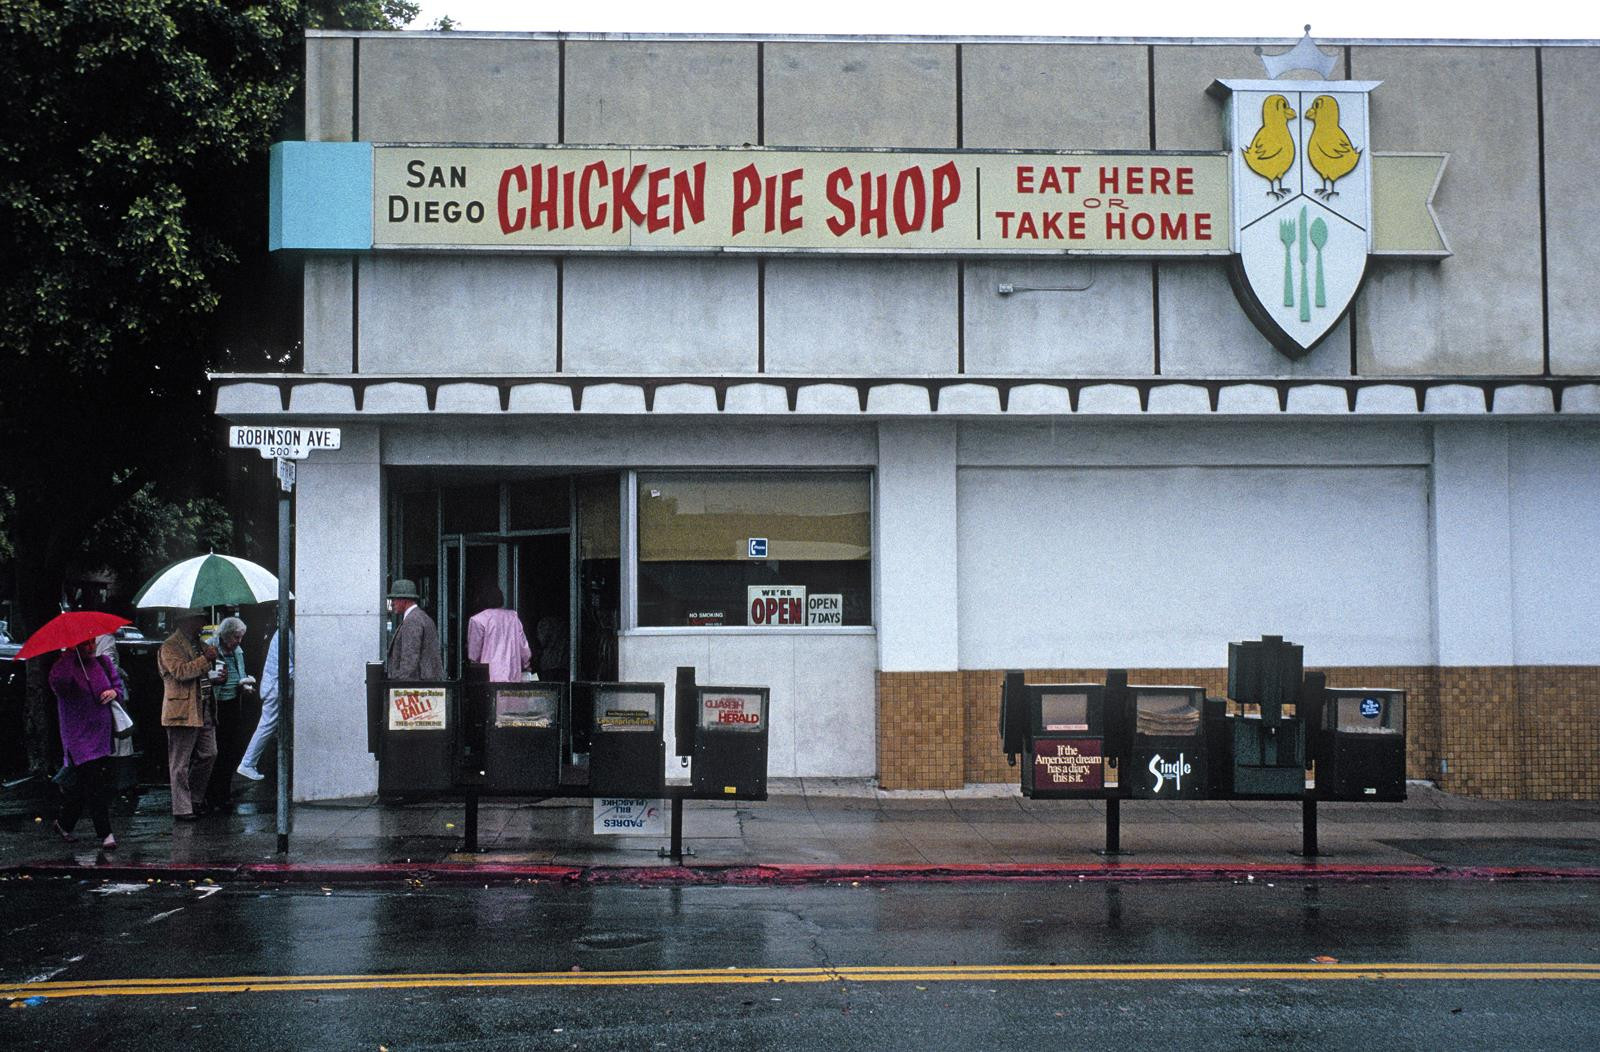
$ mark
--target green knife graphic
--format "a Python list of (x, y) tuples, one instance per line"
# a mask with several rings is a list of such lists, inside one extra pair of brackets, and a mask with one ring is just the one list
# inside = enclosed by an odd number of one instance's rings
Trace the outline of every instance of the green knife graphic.
[(1307, 206), (1302, 206), (1299, 215), (1298, 230), (1300, 273), (1300, 306), (1299, 317), (1301, 322), (1310, 322), (1311, 305), (1308, 293), (1308, 280), (1307, 269), (1309, 249), (1307, 226)]

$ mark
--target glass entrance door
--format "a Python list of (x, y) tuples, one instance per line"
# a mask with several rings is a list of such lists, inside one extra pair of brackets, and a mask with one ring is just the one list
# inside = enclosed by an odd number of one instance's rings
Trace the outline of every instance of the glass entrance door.
[(570, 680), (576, 642), (568, 628), (576, 594), (572, 569), (570, 530), (558, 529), (498, 534), (456, 534), (443, 537), (440, 565), (441, 589), (439, 626), (447, 676), (460, 678), (467, 660), (468, 622), (477, 612), (499, 603), (517, 612), (532, 652), (532, 669), (544, 680)]

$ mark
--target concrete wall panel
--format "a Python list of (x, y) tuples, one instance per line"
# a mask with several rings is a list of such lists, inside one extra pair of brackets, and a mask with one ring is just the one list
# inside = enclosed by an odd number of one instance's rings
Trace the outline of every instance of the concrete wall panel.
[(766, 266), (766, 369), (773, 373), (844, 375), (918, 375), (956, 372), (958, 363), (956, 263), (946, 261), (774, 259)]
[(1595, 83), (1600, 77), (1600, 48), (1550, 48), (1543, 50), (1543, 78), (1547, 132), (1545, 139), (1545, 178), (1549, 288), (1550, 368), (1553, 373), (1600, 374), (1600, 296), (1595, 295), (1595, 275), (1600, 272), (1600, 238), (1595, 237), (1598, 217), (1594, 199), (1593, 173), (1600, 169), (1600, 117), (1593, 104)]
[(355, 45), (352, 39), (322, 38), (308, 38), (306, 42), (305, 137), (306, 141), (348, 141), (352, 140), (354, 71), (353, 58)]
[(956, 47), (952, 44), (921, 43), (909, 44), (841, 42), (825, 43), (771, 42), (765, 45), (765, 139), (767, 145), (865, 147), (950, 148), (956, 146)]
[(1254, 325), (1232, 289), (1223, 260), (1163, 262), (1159, 268), (1161, 296), (1161, 371), (1164, 375), (1209, 376), (1350, 375), (1349, 320), (1341, 321), (1311, 353), (1295, 360), (1280, 352)]
[(1511, 520), (1507, 428), (1504, 424), (1443, 422), (1434, 426), (1433, 515), (1437, 664), (1448, 666), (1500, 666), (1514, 664), (1513, 571), (1511, 561)]
[(638, 41), (580, 42), (569, 42), (566, 54), (566, 139), (567, 143), (653, 145), (738, 145), (757, 141), (757, 45), (753, 43)]
[[(1145, 262), (1019, 259), (1002, 261), (969, 260), (965, 267), (965, 368), (972, 374), (1048, 375), (1143, 375), (1153, 371), (1153, 315), (1150, 305), (1151, 269)], [(1000, 282), (1044, 288), (1069, 288), (1082, 291), (1017, 292), (1002, 297), (996, 290)]]
[(1539, 228), (1539, 168), (1535, 57), (1533, 48), (1356, 48), (1351, 52), (1354, 76), (1384, 82), (1372, 95), (1373, 150), (1450, 152), (1451, 157), (1434, 204), (1454, 256), (1439, 263), (1396, 261), (1372, 265), (1357, 302), (1358, 366), (1363, 375), (1539, 373), (1543, 367), (1542, 300)]
[(1146, 48), (1134, 45), (1112, 46), (1019, 44), (976, 44), (962, 46), (962, 110), (963, 144), (969, 148), (1144, 150), (1149, 146), (1149, 113)]
[(346, 256), (307, 256), (303, 268), (303, 363), (306, 373), (349, 374), (353, 368), (353, 340), (352, 307), (354, 300), (354, 258)]
[(564, 282), (563, 370), (580, 373), (710, 374), (755, 372), (758, 360), (758, 283), (756, 262), (748, 260), (573, 258), (566, 263)]
[(362, 38), (359, 42), (360, 93), (359, 138), (366, 141), (555, 143), (558, 139), (559, 59), (556, 41), (475, 38), (463, 36), (458, 38)]
[(555, 371), (555, 266), (550, 260), (528, 257), (386, 255), (361, 259), (361, 334), (360, 363), (362, 372), (465, 374), (498, 374)]

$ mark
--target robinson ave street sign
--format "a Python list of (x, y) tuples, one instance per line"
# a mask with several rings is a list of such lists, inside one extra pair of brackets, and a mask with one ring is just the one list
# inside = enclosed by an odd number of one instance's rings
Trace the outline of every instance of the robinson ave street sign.
[(340, 449), (341, 435), (339, 428), (315, 428), (240, 426), (229, 427), (229, 448), (254, 448), (265, 459), (275, 458), (296, 460), (306, 458), (311, 451)]

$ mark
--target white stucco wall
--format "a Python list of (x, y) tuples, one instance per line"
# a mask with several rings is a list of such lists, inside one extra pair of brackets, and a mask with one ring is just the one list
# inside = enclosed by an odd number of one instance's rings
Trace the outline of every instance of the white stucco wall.
[(383, 504), (379, 428), (344, 426), (339, 450), (318, 452), (299, 464), (295, 502), (295, 569), (293, 589), (296, 599), (294, 794), (297, 801), (364, 795), (377, 791), (377, 763), (366, 750), (365, 664), (382, 658)]
[(981, 428), (962, 443), (967, 466), (958, 472), (960, 661), (963, 668), (1124, 666), (1215, 667), (1226, 662), (1226, 642), (1277, 633), (1307, 646), (1307, 661), (1319, 664), (1431, 664), (1433, 651), (1428, 473), (1411, 429), (1392, 430), (1386, 443), (1370, 433), (1343, 443), (1337, 430), (1307, 433), (1280, 428), (1098, 429), (1077, 426), (1053, 443), (1023, 444), (1018, 436)]
[(1509, 434), (1510, 538), (1516, 664), (1600, 665), (1600, 429), (1587, 425), (1514, 427)]
[(661, 682), (668, 686), (667, 751), (671, 763), (675, 720), (670, 696), (678, 665), (694, 665), (700, 684), (770, 687), (769, 768), (770, 777), (867, 777), (876, 772), (876, 636), (869, 630), (834, 632), (787, 632), (781, 631), (651, 632), (625, 634), (618, 645), (622, 680)]

